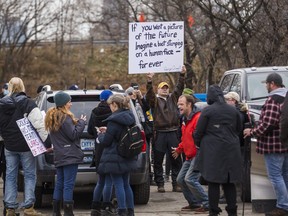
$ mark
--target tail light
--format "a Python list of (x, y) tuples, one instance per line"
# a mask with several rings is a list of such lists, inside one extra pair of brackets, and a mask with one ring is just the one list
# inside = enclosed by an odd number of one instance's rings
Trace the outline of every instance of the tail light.
[(146, 140), (146, 138), (144, 130), (141, 130), (141, 135), (144, 142), (142, 148), (141, 152), (142, 150), (142, 152), (146, 152), (147, 145)]

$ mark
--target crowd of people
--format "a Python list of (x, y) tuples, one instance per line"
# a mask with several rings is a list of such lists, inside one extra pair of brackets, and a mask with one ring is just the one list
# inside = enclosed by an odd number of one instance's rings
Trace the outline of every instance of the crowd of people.
[[(271, 212), (267, 212), (265, 216), (283, 216), (288, 215), (288, 155), (287, 134), (288, 117), (287, 113), (288, 105), (288, 94), (280, 75), (276, 73), (270, 73), (265, 81), (268, 93), (268, 97), (262, 109), (259, 123), (252, 128), (244, 128), (245, 124), (251, 121), (247, 107), (240, 100), (240, 96), (235, 92), (224, 93), (218, 85), (209, 86), (207, 94), (207, 105), (204, 109), (197, 106), (197, 101), (191, 89), (184, 88), (186, 69), (184, 65), (174, 89), (170, 89), (170, 85), (166, 82), (159, 83), (155, 92), (152, 73), (147, 74), (146, 94), (142, 93), (137, 83), (132, 83), (130, 87), (126, 89), (125, 94), (114, 94), (110, 89), (104, 89), (100, 95), (100, 103), (92, 110), (88, 125), (88, 133), (95, 137), (95, 146), (93, 166), (99, 177), (93, 193), (93, 198), (91, 208), (91, 216), (109, 215), (134, 216), (134, 201), (133, 194), (129, 181), (131, 172), (135, 169), (137, 157), (125, 158), (118, 154), (117, 150), (120, 140), (121, 134), (127, 126), (135, 124), (135, 118), (130, 108), (131, 100), (145, 132), (150, 165), (150, 181), (156, 183), (158, 193), (166, 193), (163, 164), (165, 156), (171, 167), (171, 174), (172, 192), (182, 192), (184, 197), (189, 205), (181, 207), (181, 211), (189, 211), (197, 213), (207, 213), (211, 216), (219, 215), (223, 210), (219, 207), (220, 191), (222, 187), (227, 204), (225, 209), (229, 216), (237, 216), (237, 203), (236, 184), (242, 181), (243, 154), (242, 150), (245, 145), (245, 138), (253, 136), (257, 138), (257, 152), (264, 155), (268, 176), (274, 189), (277, 200), (276, 207)], [(17, 216), (16, 210), (19, 206), (17, 202), (17, 186), (16, 182), (19, 163), (23, 168), (25, 178), (24, 201), (21, 205), (25, 216), (42, 215), (34, 209), (35, 197), (36, 172), (35, 159), (17, 126), (16, 121), (26, 116), (37, 131), (45, 145), (48, 151), (52, 151), (50, 143), (53, 143), (54, 158), (57, 176), (53, 197), (53, 216), (61, 216), (61, 203), (63, 202), (64, 216), (73, 216), (73, 191), (78, 168), (83, 159), (79, 138), (84, 129), (87, 120), (84, 114), (77, 119), (70, 110), (72, 105), (70, 95), (61, 90), (54, 96), (55, 106), (49, 109), (44, 120), (34, 101), (26, 97), (24, 83), (20, 78), (15, 77), (3, 86), (3, 97), (0, 101), (0, 130), (2, 139), (1, 144), (1, 170), (4, 181), (4, 216)], [(200, 183), (200, 176), (208, 183), (208, 192)], [(112, 202), (113, 187), (117, 201), (117, 208)]]

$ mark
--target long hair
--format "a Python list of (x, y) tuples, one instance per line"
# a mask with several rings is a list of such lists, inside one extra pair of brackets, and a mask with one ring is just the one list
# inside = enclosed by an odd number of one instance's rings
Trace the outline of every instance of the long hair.
[(8, 89), (9, 93), (8, 95), (10, 96), (15, 93), (24, 92), (25, 92), (25, 87), (23, 82), (21, 78), (17, 77), (12, 77), (14, 78), (11, 78), (8, 84)]
[(45, 129), (48, 131), (58, 131), (62, 125), (67, 116), (71, 117), (74, 125), (77, 123), (78, 119), (75, 118), (73, 113), (69, 110), (68, 110), (64, 107), (53, 107), (48, 110), (45, 117)]
[(130, 97), (128, 96), (124, 96), (120, 94), (115, 94), (111, 96), (110, 96), (107, 101), (108, 104), (112, 104), (113, 102), (116, 103), (119, 109), (129, 109), (130, 107)]

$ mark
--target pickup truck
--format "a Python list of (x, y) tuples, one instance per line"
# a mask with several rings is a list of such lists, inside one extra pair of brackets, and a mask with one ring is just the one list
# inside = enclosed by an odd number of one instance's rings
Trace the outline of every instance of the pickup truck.
[[(240, 100), (248, 105), (249, 112), (251, 116), (254, 116), (256, 123), (259, 119), (261, 108), (268, 96), (268, 94), (265, 83), (260, 82), (265, 81), (267, 76), (271, 73), (275, 72), (281, 75), (284, 85), (288, 87), (288, 66), (276, 66), (272, 67), (256, 67), (235, 69), (224, 72), (219, 85), (224, 93), (225, 94), (231, 91), (237, 92), (240, 96)], [(274, 191), (270, 182), (267, 176), (263, 155), (257, 154), (255, 149), (256, 147), (256, 139), (252, 137), (251, 143), (247, 146), (244, 157), (246, 161), (244, 161), (244, 171), (246, 174), (243, 180), (244, 183), (245, 193), (241, 195), (242, 201), (252, 201), (252, 211), (262, 213), (271, 210), (275, 206), (276, 200)]]

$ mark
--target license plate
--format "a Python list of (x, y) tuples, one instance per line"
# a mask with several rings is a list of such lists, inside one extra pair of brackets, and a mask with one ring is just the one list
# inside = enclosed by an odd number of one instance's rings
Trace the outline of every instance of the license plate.
[(81, 139), (80, 144), (81, 142), (81, 149), (84, 150), (94, 150), (95, 144), (95, 140), (91, 139)]

